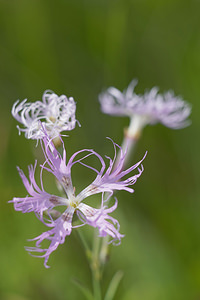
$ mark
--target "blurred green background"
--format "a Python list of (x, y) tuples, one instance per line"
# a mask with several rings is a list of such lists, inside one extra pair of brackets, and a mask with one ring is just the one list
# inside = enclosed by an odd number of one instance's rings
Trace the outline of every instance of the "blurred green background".
[[(77, 118), (83, 127), (75, 129), (65, 141), (69, 155), (82, 148), (93, 148), (101, 154), (113, 155), (113, 148), (106, 136), (113, 138), (117, 143), (121, 143), (123, 136), (123, 128), (128, 125), (128, 119), (107, 116), (101, 113), (98, 101), (98, 95), (103, 89), (112, 85), (123, 90), (134, 77), (140, 81), (135, 91), (143, 93), (145, 89), (156, 85), (163, 91), (172, 89), (193, 105), (193, 111), (191, 117), (192, 125), (185, 129), (174, 131), (159, 125), (146, 127), (137, 147), (133, 162), (138, 161), (148, 149), (148, 155), (144, 163), (145, 171), (135, 186), (134, 195), (123, 192), (118, 193), (119, 207), (114, 216), (118, 218), (121, 225), (121, 232), (126, 234), (120, 247), (112, 247), (112, 254), (103, 279), (103, 289), (105, 290), (111, 277), (118, 269), (123, 270), (124, 275), (115, 299), (132, 300), (200, 300), (200, 206), (199, 179), (200, 161), (199, 156), (200, 100), (200, 0), (74, 0), (0, 0), (0, 141), (0, 185), (1, 191), (0, 214), (0, 299), (6, 300), (59, 299), (84, 299), (72, 282), (72, 278), (78, 278), (90, 287), (90, 274), (80, 242), (75, 231), (50, 257), (50, 270), (44, 268), (42, 259), (33, 258), (27, 254), (23, 247), (28, 244), (27, 239), (38, 235), (46, 228), (31, 214), (23, 214), (14, 211), (13, 205), (6, 202), (15, 196), (22, 197), (27, 194), (16, 171), (17, 164), (27, 173), (27, 165), (34, 162), (36, 155), (39, 162), (43, 162), (40, 147), (35, 148), (35, 142), (26, 140), (23, 135), (19, 136), (16, 127), (17, 123), (11, 116), (10, 112), (13, 104), (17, 99), (40, 100), (44, 91), (49, 88), (58, 94), (73, 96), (77, 103)], [(84, 183), (84, 170), (81, 169), (74, 178), (76, 185)]]

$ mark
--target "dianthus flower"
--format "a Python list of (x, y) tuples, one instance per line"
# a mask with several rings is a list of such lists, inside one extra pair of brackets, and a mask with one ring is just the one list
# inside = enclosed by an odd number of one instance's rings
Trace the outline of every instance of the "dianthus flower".
[(72, 97), (67, 98), (65, 95), (58, 96), (53, 92), (48, 90), (43, 93), (42, 101), (38, 101), (31, 103), (26, 103), (27, 99), (23, 100), (20, 104), (18, 99), (14, 104), (12, 108), (12, 114), (15, 119), (19, 122), (24, 125), (24, 129), (17, 126), (19, 133), (25, 132), (25, 137), (29, 139), (41, 139), (44, 135), (42, 127), (44, 126), (51, 138), (59, 136), (59, 133), (63, 131), (68, 131), (74, 129), (76, 124), (75, 112), (76, 110), (76, 103)]
[(108, 88), (107, 90), (99, 95), (99, 99), (101, 104), (101, 108), (103, 112), (111, 115), (122, 116), (129, 116), (133, 122), (135, 127), (141, 129), (148, 124), (154, 124), (158, 122), (162, 123), (164, 125), (173, 129), (179, 129), (185, 127), (191, 123), (187, 119), (191, 112), (191, 108), (189, 104), (184, 101), (179, 97), (175, 96), (173, 92), (169, 91), (163, 94), (158, 94), (158, 88), (154, 87), (143, 95), (138, 95), (133, 91), (138, 81), (133, 80), (125, 91), (121, 92), (117, 89), (113, 87)]
[[(36, 255), (45, 259), (44, 264), (47, 268), (47, 262), (51, 253), (56, 250), (59, 245), (64, 243), (65, 237), (70, 235), (73, 227), (74, 228), (87, 224), (98, 229), (100, 238), (109, 235), (114, 243), (120, 243), (121, 239), (123, 235), (119, 233), (120, 226), (118, 221), (109, 215), (118, 207), (116, 198), (114, 205), (109, 208), (105, 203), (112, 194), (114, 190), (125, 190), (132, 193), (134, 190), (130, 186), (134, 184), (143, 171), (143, 167), (141, 163), (144, 158), (136, 164), (125, 170), (122, 169), (126, 153), (123, 153), (121, 147), (113, 142), (115, 153), (114, 159), (106, 157), (109, 161), (109, 165), (107, 168), (103, 158), (98, 153), (91, 149), (85, 149), (78, 151), (72, 155), (68, 162), (66, 160), (66, 152), (63, 144), (63, 156), (58, 151), (45, 131), (42, 138), (42, 145), (44, 154), (46, 159), (45, 163), (41, 167), (41, 174), (40, 179), (41, 189), (37, 184), (35, 180), (35, 174), (36, 164), (29, 166), (29, 179), (24, 175), (23, 171), (18, 168), (18, 170), (24, 185), (29, 195), (23, 198), (14, 198), (10, 202), (14, 203), (15, 210), (25, 213), (34, 212), (40, 221), (42, 221), (50, 229), (30, 241), (36, 241), (36, 246), (25, 248), (29, 253), (36, 252), (40, 255)], [(78, 163), (90, 169), (96, 173), (96, 177), (93, 182), (79, 193), (75, 196), (75, 189), (72, 183), (71, 172), (72, 167)], [(44, 169), (53, 174), (56, 178), (65, 192), (65, 196), (58, 196), (50, 194), (45, 191), (43, 186), (42, 173)], [(95, 208), (84, 203), (82, 201), (93, 194), (101, 194), (101, 203), (100, 208)], [(99, 171), (95, 168), (85, 163), (85, 159), (93, 154), (99, 161), (101, 166)], [(77, 225), (72, 225), (72, 220), (75, 213), (82, 223)], [(116, 160), (116, 147), (120, 152), (120, 158), (113, 169), (113, 165)], [(47, 248), (42, 249), (41, 244), (45, 239), (50, 242)], [(137, 168), (138, 173), (125, 179), (124, 177)], [(64, 212), (60, 214), (55, 208), (60, 206), (64, 206)], [(83, 157), (78, 159), (78, 155)], [(54, 217), (52, 215), (52, 211), (54, 211)], [(59, 213), (55, 214), (55, 210)]]

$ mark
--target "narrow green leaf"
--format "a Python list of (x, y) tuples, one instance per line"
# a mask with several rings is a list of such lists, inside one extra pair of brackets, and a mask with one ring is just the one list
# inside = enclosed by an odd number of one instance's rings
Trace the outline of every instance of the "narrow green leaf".
[(104, 300), (112, 300), (114, 297), (119, 284), (123, 276), (123, 272), (121, 271), (117, 271), (111, 280), (106, 293)]
[(83, 294), (86, 298), (86, 299), (90, 300), (94, 300), (93, 296), (90, 290), (82, 283), (77, 279), (73, 278), (72, 281), (79, 289)]

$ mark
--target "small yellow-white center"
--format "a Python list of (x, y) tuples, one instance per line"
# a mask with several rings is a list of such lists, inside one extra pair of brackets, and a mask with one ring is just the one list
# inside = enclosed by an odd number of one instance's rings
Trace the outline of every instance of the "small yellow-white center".
[(69, 205), (74, 208), (76, 209), (79, 204), (75, 197), (71, 198), (73, 199), (70, 199)]
[(56, 122), (56, 118), (54, 116), (50, 116), (49, 119), (51, 121), (54, 123)]

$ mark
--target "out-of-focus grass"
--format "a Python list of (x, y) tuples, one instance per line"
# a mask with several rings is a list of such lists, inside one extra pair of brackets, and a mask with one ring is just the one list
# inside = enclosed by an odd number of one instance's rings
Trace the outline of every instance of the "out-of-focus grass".
[[(116, 214), (121, 224), (121, 231), (126, 234), (121, 246), (113, 248), (110, 262), (103, 281), (103, 289), (105, 290), (109, 280), (116, 270), (120, 269), (124, 271), (124, 277), (117, 294), (116, 299), (154, 300), (159, 299), (173, 300), (198, 299), (200, 292), (200, 226), (199, 215), (200, 209), (199, 176), (200, 163), (199, 154), (199, 128), (200, 123), (199, 112), (200, 41), (199, 24), (200, 3), (196, 0), (188, 1), (169, 0), (157, 1), (148, 0), (138, 1), (129, 0), (113, 1), (92, 0), (54, 1), (37, 0), (0, 1), (0, 101), (1, 105), (0, 116), (0, 185), (1, 191), (0, 214), (1, 241), (0, 252), (1, 263), (0, 282), (0, 299), (5, 300), (50, 299), (72, 299), (81, 298), (80, 293), (70, 279), (75, 276), (90, 286), (90, 275), (80, 243), (75, 233), (66, 239), (66, 243), (58, 248), (50, 259), (51, 269), (45, 270), (42, 259), (32, 258), (23, 249), (27, 239), (40, 234), (46, 228), (32, 215), (17, 213), (7, 201), (16, 196), (24, 196), (26, 192), (14, 166), (18, 165), (27, 172), (27, 164), (34, 163), (36, 153), (38, 160), (42, 163), (42, 156), (39, 148), (35, 149), (35, 143), (18, 136), (14, 121), (9, 113), (15, 100), (27, 98), (31, 101), (40, 99), (44, 90), (51, 89), (58, 93), (73, 96), (77, 102), (77, 117), (83, 127), (75, 129), (65, 141), (69, 155), (82, 148), (93, 148), (102, 154), (112, 155), (112, 145), (104, 138), (108, 136), (120, 143), (123, 136), (123, 127), (128, 125), (128, 120), (106, 116), (100, 112), (97, 96), (102, 89), (113, 85), (123, 90), (133, 78), (139, 78), (138, 93), (157, 84), (162, 90), (174, 89), (176, 94), (180, 94), (193, 105), (192, 126), (179, 131), (173, 131), (160, 125), (146, 128), (137, 149), (133, 162), (139, 160), (147, 149), (148, 155), (144, 162), (145, 172), (135, 186), (135, 195), (129, 195), (123, 192), (118, 194), (119, 208)], [(74, 181), (85, 184), (84, 171), (80, 170)]]

